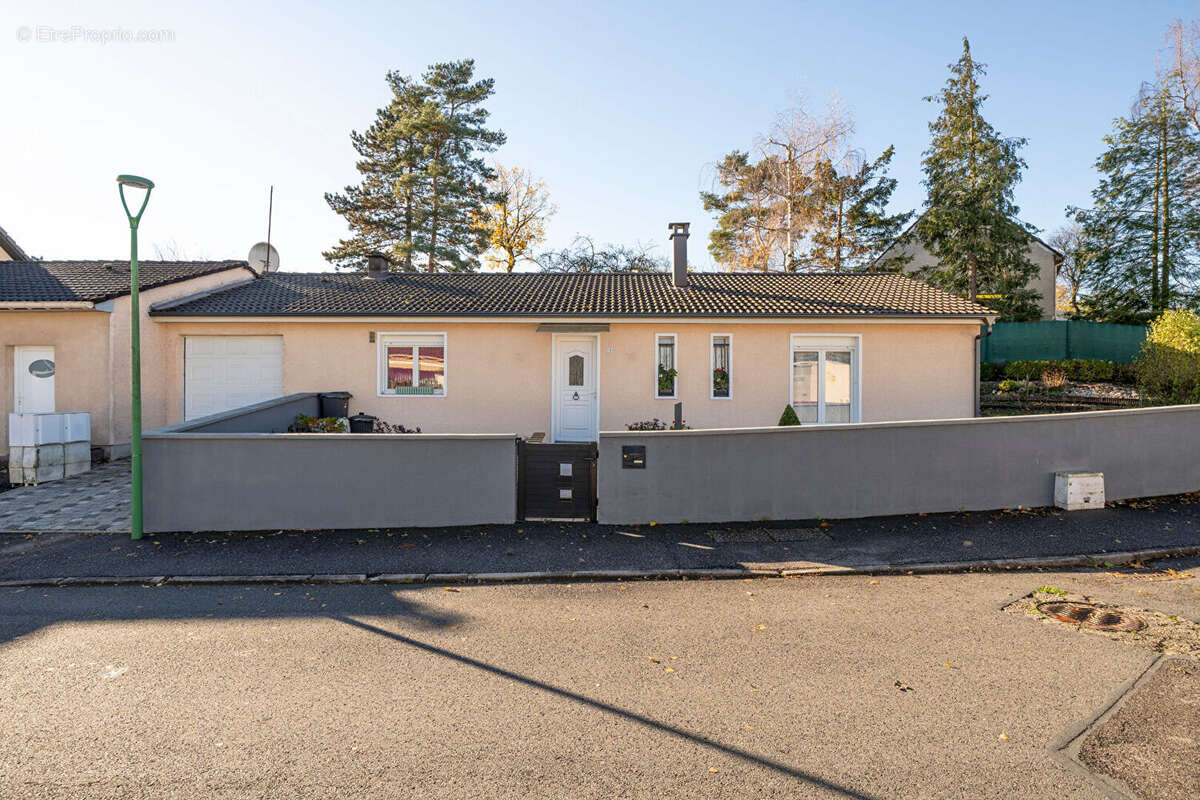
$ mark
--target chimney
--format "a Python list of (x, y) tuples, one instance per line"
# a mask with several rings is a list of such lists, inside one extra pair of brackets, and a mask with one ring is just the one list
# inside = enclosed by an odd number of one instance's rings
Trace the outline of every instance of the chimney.
[(370, 275), (379, 275), (387, 271), (388, 263), (388, 257), (382, 253), (376, 252), (372, 252), (367, 254), (366, 265), (366, 272)]
[(688, 283), (687, 270), (687, 240), (689, 236), (689, 222), (677, 222), (669, 224), (670, 238), (673, 242), (673, 269), (672, 282), (674, 286), (679, 288), (686, 287)]

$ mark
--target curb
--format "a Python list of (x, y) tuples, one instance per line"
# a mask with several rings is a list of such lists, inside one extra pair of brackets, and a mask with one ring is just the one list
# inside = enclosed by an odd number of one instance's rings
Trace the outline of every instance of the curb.
[(258, 575), (84, 576), (0, 579), (0, 588), (72, 586), (301, 584), (491, 584), (576, 581), (591, 582), (634, 580), (706, 580), (850, 575), (910, 575), (1005, 570), (1019, 570), (1114, 566), (1147, 559), (1200, 555), (1200, 545), (1050, 557), (1025, 557), (949, 562), (883, 563), (854, 566), (820, 565), (798, 568), (770, 568), (754, 567), (642, 570), (545, 571), (472, 573), (315, 573)]

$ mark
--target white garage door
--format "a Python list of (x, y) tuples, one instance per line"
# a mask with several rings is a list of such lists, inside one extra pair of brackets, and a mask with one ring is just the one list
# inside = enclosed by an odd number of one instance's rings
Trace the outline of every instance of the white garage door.
[(193, 419), (283, 396), (282, 368), (282, 336), (190, 336), (185, 338), (185, 419)]

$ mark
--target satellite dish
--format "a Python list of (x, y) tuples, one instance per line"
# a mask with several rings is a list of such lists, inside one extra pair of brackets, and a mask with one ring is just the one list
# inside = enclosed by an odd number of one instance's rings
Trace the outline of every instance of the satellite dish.
[(247, 259), (251, 267), (260, 274), (277, 271), (280, 263), (279, 253), (275, 247), (266, 242), (259, 242), (250, 249)]

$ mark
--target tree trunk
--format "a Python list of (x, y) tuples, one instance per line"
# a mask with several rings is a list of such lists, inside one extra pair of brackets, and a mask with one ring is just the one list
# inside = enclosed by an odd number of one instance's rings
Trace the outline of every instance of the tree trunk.
[(977, 273), (976, 258), (974, 252), (970, 252), (967, 257), (968, 263), (968, 288), (969, 298), (973, 303), (977, 298)]
[(1160, 311), (1169, 308), (1171, 301), (1170, 274), (1171, 270), (1170, 257), (1171, 224), (1169, 178), (1170, 173), (1169, 150), (1166, 109), (1164, 108), (1161, 126), (1162, 134), (1162, 220), (1161, 265), (1161, 276), (1159, 281)]
[(1162, 180), (1162, 160), (1160, 156), (1155, 162), (1155, 176), (1153, 206), (1153, 213), (1152, 236), (1150, 245), (1151, 289), (1151, 312), (1157, 314), (1160, 309), (1159, 271), (1160, 245), (1160, 207)]
[(794, 271), (793, 258), (792, 196), (793, 192), (792, 185), (792, 152), (790, 147), (786, 149), (787, 159), (785, 198), (786, 205), (785, 226), (786, 243), (785, 247), (784, 264), (785, 271), (790, 272)]
[(835, 256), (834, 262), (836, 272), (840, 272), (842, 268), (843, 232), (844, 210), (844, 190), (839, 181), (838, 186), (838, 205)]
[(512, 273), (514, 269), (516, 261), (516, 255), (512, 248), (506, 248), (507, 258), (507, 272)]
[(427, 265), (427, 272), (436, 272), (436, 265), (435, 256), (437, 244), (440, 208), (439, 183), (438, 177), (435, 173), (432, 181), (431, 188), (432, 204), (430, 218), (430, 234), (429, 251)]

